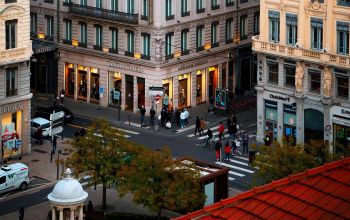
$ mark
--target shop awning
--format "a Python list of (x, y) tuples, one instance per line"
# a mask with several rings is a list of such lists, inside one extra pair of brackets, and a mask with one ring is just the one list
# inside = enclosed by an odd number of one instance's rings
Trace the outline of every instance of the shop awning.
[(32, 47), (34, 54), (44, 53), (56, 50), (56, 44), (55, 46), (54, 42), (46, 41), (32, 40)]
[(350, 127), (350, 119), (348, 120), (343, 118), (337, 117), (333, 117), (332, 119), (333, 123), (345, 126)]

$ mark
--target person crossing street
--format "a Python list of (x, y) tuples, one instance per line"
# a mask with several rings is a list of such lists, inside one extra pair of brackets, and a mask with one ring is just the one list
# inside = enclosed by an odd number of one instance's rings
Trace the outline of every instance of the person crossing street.
[(219, 132), (218, 137), (219, 135), (219, 139), (220, 141), (223, 137), (224, 139), (224, 130), (225, 130), (223, 122), (221, 121), (219, 125), (218, 132)]
[(144, 119), (146, 111), (145, 107), (142, 105), (140, 112), (141, 114), (141, 127), (145, 126), (144, 125)]
[(199, 118), (199, 116), (196, 117), (195, 126), (195, 131), (194, 135), (195, 135), (197, 134), (197, 130), (200, 135), (200, 126), (201, 122)]
[(242, 140), (243, 138), (243, 154), (248, 154), (249, 150), (248, 147), (249, 137), (246, 132), (243, 134)]

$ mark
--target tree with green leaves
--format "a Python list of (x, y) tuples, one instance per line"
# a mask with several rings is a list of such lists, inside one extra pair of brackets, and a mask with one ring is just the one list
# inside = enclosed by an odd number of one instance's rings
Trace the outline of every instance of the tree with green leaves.
[(174, 160), (172, 157), (168, 148), (165, 148), (159, 151), (144, 150), (133, 159), (130, 164), (123, 165), (118, 173), (119, 177), (118, 176), (117, 190), (121, 197), (127, 193), (133, 194), (133, 201), (138, 204), (142, 204), (150, 209), (150, 210), (158, 213), (158, 218), (160, 218), (161, 213), (161, 209), (168, 209), (170, 210), (184, 213), (195, 210), (202, 207), (205, 201), (205, 196), (201, 189), (199, 181), (200, 173), (190, 165), (186, 165), (179, 160)]
[(273, 180), (280, 179), (288, 176), (289, 175), (299, 173), (311, 168), (322, 165), (326, 160), (324, 156), (319, 152), (325, 152), (326, 145), (323, 145), (317, 142), (310, 143), (308, 146), (302, 146), (282, 145), (276, 142), (275, 142), (270, 146), (262, 146), (259, 151), (259, 153), (256, 157), (253, 163), (253, 167), (258, 167), (257, 175), (266, 183), (270, 182)]
[(124, 149), (127, 144), (127, 142), (122, 132), (116, 129), (111, 127), (107, 121), (100, 119), (94, 121), (87, 131), (86, 135), (77, 137), (71, 142), (72, 147), (70, 150), (70, 155), (67, 160), (67, 166), (71, 167), (76, 175), (87, 174), (91, 176), (91, 181), (96, 184), (102, 184), (103, 189), (102, 200), (102, 205), (101, 209), (107, 209), (106, 192), (106, 186), (109, 181), (115, 181), (116, 174), (122, 163), (124, 163), (126, 156)]

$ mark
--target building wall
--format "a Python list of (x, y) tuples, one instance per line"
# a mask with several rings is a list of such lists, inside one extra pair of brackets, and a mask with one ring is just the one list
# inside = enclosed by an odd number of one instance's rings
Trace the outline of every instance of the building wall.
[[(294, 104), (294, 118), (288, 118), (294, 122), (296, 142), (302, 144), (308, 140), (313, 131), (308, 128), (313, 122), (315, 127), (322, 127), (317, 130), (320, 138), (330, 142), (330, 151), (336, 144), (335, 136), (340, 133), (334, 131), (337, 116), (344, 119), (346, 124), (350, 119), (346, 114), (347, 110), (350, 106), (349, 97), (349, 81), (350, 61), (349, 52), (339, 53), (338, 22), (342, 22), (349, 25), (350, 21), (349, 13), (350, 9), (349, 5), (339, 5), (340, 1), (330, 0), (323, 2), (302, 0), (288, 1), (261, 1), (260, 8), (260, 35), (253, 37), (253, 49), (258, 55), (258, 84), (256, 88), (258, 90), (257, 141), (262, 142), (268, 130), (267, 118), (273, 115), (270, 110), (271, 101), (277, 102), (278, 106), (275, 133), (274, 138), (280, 142), (286, 135), (286, 128), (284, 115), (289, 109), (285, 108), (284, 104)], [(312, 42), (313, 18), (323, 19), (323, 31), (322, 36), (323, 40), (321, 49), (314, 49)], [(287, 27), (287, 14), (293, 14), (297, 16), (297, 35), (295, 44), (288, 44)], [(279, 41), (271, 43), (271, 23), (273, 15), (271, 11), (279, 12)], [(287, 73), (286, 66), (295, 66), (294, 80), (291, 84), (286, 81)], [(274, 62), (278, 67), (277, 83), (269, 78), (269, 71)], [(312, 81), (318, 77), (318, 88), (314, 91)], [(298, 78), (298, 66), (304, 76)], [(315, 115), (319, 115), (318, 120), (310, 122)], [(299, 82), (303, 85), (299, 90), (295, 83)], [(343, 86), (342, 90), (344, 94), (340, 93), (341, 83)], [(348, 37), (346, 45), (350, 45), (350, 41)], [(343, 116), (340, 112), (345, 112)]]
[[(30, 58), (32, 54), (31, 43), (29, 35), (30, 17), (30, 6), (29, 1), (21, 0), (15, 1), (1, 1), (0, 6), (2, 9), (0, 15), (0, 101), (0, 106), (1, 160), (3, 160), (11, 156), (13, 157), (19, 154), (23, 154), (30, 153), (31, 149), (30, 138), (30, 104), (31, 94), (29, 89), (30, 73)], [(17, 20), (15, 31), (15, 46), (10, 49), (6, 49), (6, 21)], [(16, 135), (14, 135), (14, 129), (18, 133), (17, 140), (21, 138), (21, 151), (12, 151), (12, 141)], [(13, 87), (9, 87), (10, 81), (7, 73), (9, 68), (17, 68), (13, 76)], [(11, 125), (12, 121), (16, 127), (7, 131), (6, 127)]]

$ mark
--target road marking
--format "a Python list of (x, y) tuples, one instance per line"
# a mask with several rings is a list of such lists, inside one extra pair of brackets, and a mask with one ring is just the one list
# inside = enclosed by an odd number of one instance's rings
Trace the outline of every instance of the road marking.
[(85, 127), (77, 125), (72, 124), (68, 123), (70, 124), (66, 124), (66, 125), (77, 128), (82, 128), (87, 129), (87, 127)]
[(252, 127), (257, 125), (257, 123), (253, 123), (253, 124), (246, 126), (248, 127)]
[(244, 157), (240, 156), (235, 156), (236, 158), (244, 160), (249, 161), (249, 158)]
[(250, 170), (235, 166), (233, 166), (233, 165), (222, 162), (215, 162), (218, 164), (234, 169), (249, 173), (254, 173), (255, 171)]
[(230, 174), (241, 177), (244, 177), (246, 175), (239, 173), (235, 172), (230, 170), (229, 173)]
[(227, 178), (231, 181), (234, 181), (235, 179), (236, 178), (229, 177)]
[(236, 160), (230, 159), (229, 158), (230, 162), (231, 162), (235, 163), (246, 166), (249, 166), (248, 163), (241, 162)]
[(115, 127), (112, 128), (117, 129), (123, 132), (137, 135), (141, 133), (138, 132), (129, 130)]
[(177, 128), (176, 132), (179, 133), (192, 129), (196, 128), (195, 127), (195, 125), (192, 125), (184, 128), (178, 129)]

